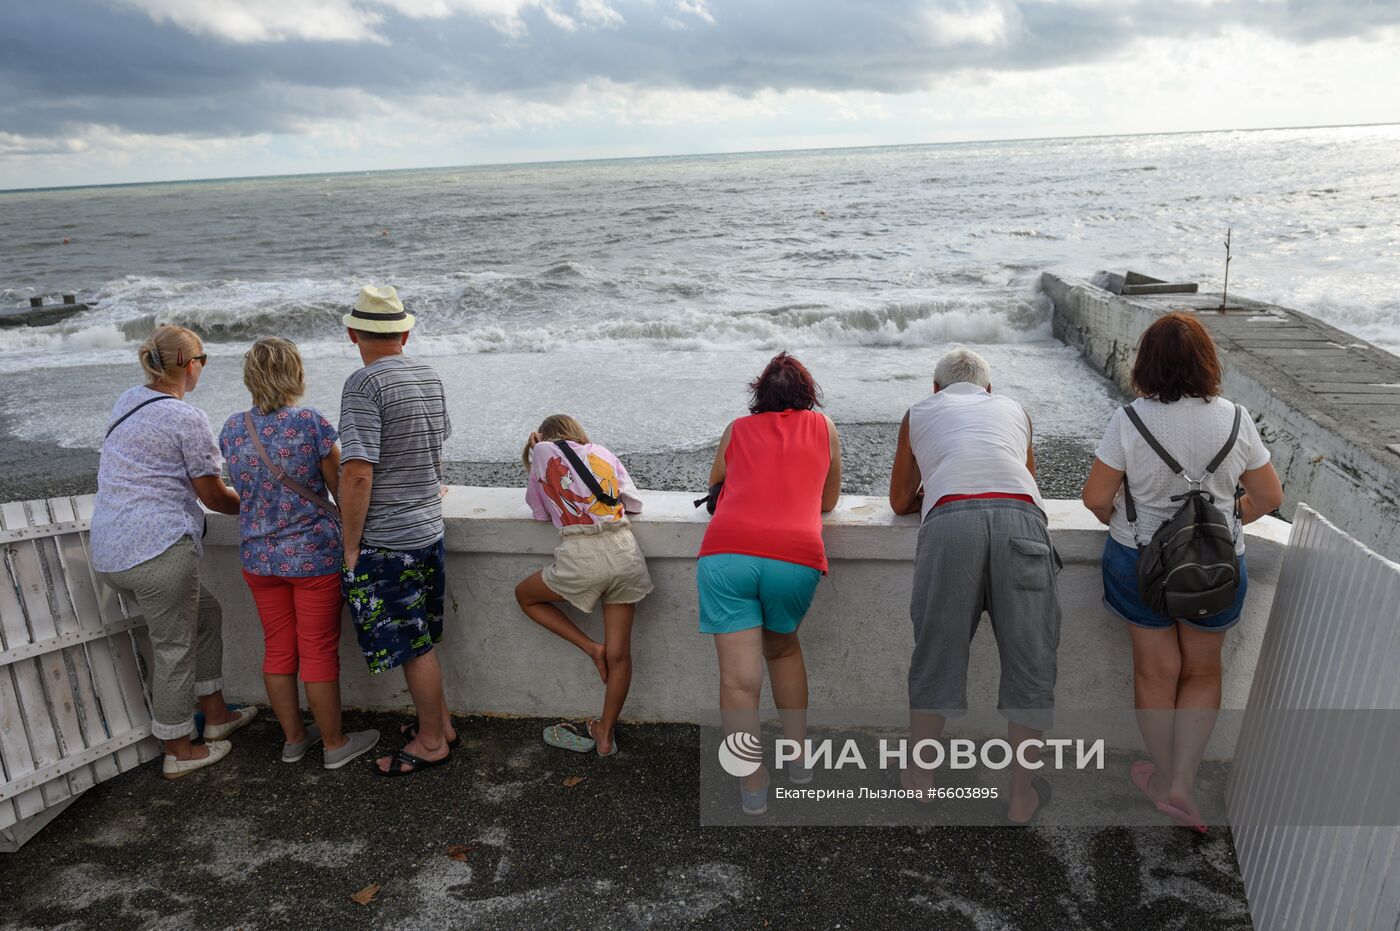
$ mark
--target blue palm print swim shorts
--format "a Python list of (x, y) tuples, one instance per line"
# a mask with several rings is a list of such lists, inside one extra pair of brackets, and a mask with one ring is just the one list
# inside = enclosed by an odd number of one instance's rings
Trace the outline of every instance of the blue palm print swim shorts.
[(362, 545), (354, 571), (342, 566), (342, 583), (360, 647), (372, 674), (383, 673), (431, 650), (442, 638), (445, 595), (444, 542), (440, 539), (429, 547), (410, 550), (394, 550)]

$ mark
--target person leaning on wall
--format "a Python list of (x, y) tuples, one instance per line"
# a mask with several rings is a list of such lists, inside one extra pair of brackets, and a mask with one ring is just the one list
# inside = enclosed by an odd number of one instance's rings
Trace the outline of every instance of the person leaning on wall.
[[(1034, 741), (1052, 725), (1061, 617), (1056, 577), (1061, 563), (1052, 543), (1035, 474), (1031, 420), (1018, 401), (992, 393), (991, 371), (985, 359), (969, 349), (957, 348), (946, 353), (934, 367), (933, 393), (910, 408), (901, 422), (891, 476), (889, 502), (896, 514), (921, 513), (910, 613), (916, 637), (908, 677), (911, 731), (916, 741), (940, 739), (947, 718), (964, 715), (970, 646), (984, 610), (989, 614), (1000, 657), (999, 710), (1008, 721), (1009, 742), (1017, 749), (1006, 818), (1013, 824), (1028, 824), (1050, 800), (1051, 783), (1033, 775), (1040, 757)], [(933, 790), (933, 772), (912, 767), (900, 774), (904, 788), (922, 793)]]
[[(806, 367), (784, 351), (775, 356), (750, 386), (750, 415), (733, 420), (721, 436), (710, 476), (711, 487), (723, 483), (701, 545), (696, 571), (701, 633), (713, 635), (719, 663), (721, 714), (726, 735), (744, 732), (759, 738), (758, 707), (765, 665), (786, 738), (805, 740), (809, 684), (797, 631), (828, 568), (822, 533), (822, 514), (833, 510), (839, 498), (841, 477), (840, 443), (834, 421), (814, 408), (820, 405), (820, 390)], [(762, 766), (739, 783), (742, 811), (752, 815), (765, 814), (771, 778)], [(813, 771), (793, 761), (786, 769), (787, 780), (802, 785), (813, 780)]]
[[(1101, 561), (1105, 606), (1126, 622), (1132, 641), (1135, 702), (1139, 724), (1150, 759), (1132, 765), (1131, 780), (1159, 811), (1180, 825), (1204, 833), (1207, 829), (1194, 797), (1196, 775), (1221, 702), (1221, 653), (1226, 631), (1239, 621), (1248, 587), (1243, 526), (1279, 508), (1284, 496), (1268, 450), (1247, 410), (1220, 395), (1222, 369), (1210, 334), (1194, 315), (1180, 312), (1163, 315), (1143, 332), (1130, 377), (1139, 397), (1112, 416), (1082, 491), (1082, 502), (1110, 529)], [(1193, 480), (1183, 476), (1198, 476), (1197, 486), (1223, 511), (1233, 511), (1237, 486), (1244, 491), (1230, 517), (1239, 571), (1232, 604), (1209, 616), (1188, 618), (1168, 617), (1148, 605), (1138, 589), (1139, 550), (1178, 509)], [(1185, 472), (1178, 476), (1153, 447), (1156, 441)]]
[[(225, 738), (257, 716), (254, 706), (231, 711), (222, 695), (222, 612), (216, 599), (199, 581), (204, 517), (200, 503), (219, 513), (238, 514), (238, 496), (221, 481), (222, 459), (205, 413), (183, 400), (198, 384), (209, 358), (196, 334), (180, 326), (163, 326), (154, 330), (138, 349), (138, 358), (147, 378), (146, 384), (128, 389), (117, 399), (102, 447), (90, 537), (92, 564), (100, 579), (137, 603), (145, 618), (152, 649), (153, 735), (164, 742), (163, 775), (170, 780), (221, 760), (232, 748)], [(204, 744), (192, 744), (196, 699), (205, 719)]]

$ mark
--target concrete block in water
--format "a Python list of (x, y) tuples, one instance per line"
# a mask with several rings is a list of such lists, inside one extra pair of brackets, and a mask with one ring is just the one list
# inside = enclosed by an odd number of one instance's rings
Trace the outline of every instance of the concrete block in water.
[[(37, 326), (45, 326), (60, 322), (89, 309), (89, 304), (69, 301), (62, 304), (44, 305), (41, 298), (32, 298), (28, 307), (8, 308), (0, 309), (0, 327)], [(72, 296), (64, 296), (66, 301)]]

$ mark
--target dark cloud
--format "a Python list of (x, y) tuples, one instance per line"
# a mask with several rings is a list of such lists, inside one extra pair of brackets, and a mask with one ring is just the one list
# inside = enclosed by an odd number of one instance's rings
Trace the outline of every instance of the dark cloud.
[[(142, 133), (220, 136), (294, 131), (310, 117), (353, 116), (368, 96), (395, 100), (422, 93), (451, 94), (467, 91), (548, 100), (583, 82), (598, 79), (647, 88), (723, 89), (746, 95), (767, 89), (906, 91), (927, 87), (941, 74), (968, 69), (1027, 70), (1106, 58), (1137, 38), (1210, 36), (1240, 25), (1302, 43), (1348, 36), (1366, 36), (1400, 22), (1400, 4), (1348, 0), (1236, 1), (1212, 5), (1144, 2), (1128, 6), (1079, 6), (1051, 0), (919, 2), (902, 0), (715, 0), (708, 5), (714, 21), (679, 11), (674, 0), (615, 0), (621, 25), (563, 30), (537, 7), (520, 14), (524, 29), (513, 34), (465, 13), (448, 19), (412, 19), (381, 8), (382, 20), (373, 28), (383, 43), (293, 40), (239, 44), (155, 21), (139, 11), (78, 0), (48, 0), (42, 3), (0, 3), (0, 132), (34, 138), (66, 136), (94, 123)], [(956, 27), (989, 10), (1000, 24), (988, 42)], [(558, 0), (558, 10), (576, 14), (575, 0)], [(937, 13), (956, 17), (938, 28)]]

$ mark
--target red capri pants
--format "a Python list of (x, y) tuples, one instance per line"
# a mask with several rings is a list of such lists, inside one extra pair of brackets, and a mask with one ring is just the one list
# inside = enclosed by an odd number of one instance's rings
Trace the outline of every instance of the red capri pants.
[(291, 675), (299, 671), (302, 682), (331, 682), (339, 679), (339, 658), (340, 622), (343, 598), (339, 573), (308, 577), (255, 576), (245, 570), (243, 576), (251, 591), (265, 634), (264, 674)]

